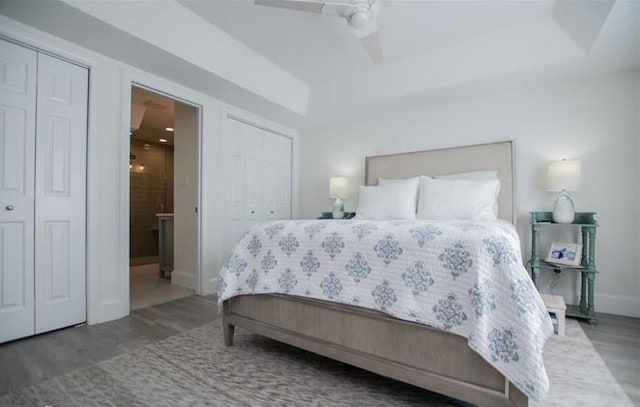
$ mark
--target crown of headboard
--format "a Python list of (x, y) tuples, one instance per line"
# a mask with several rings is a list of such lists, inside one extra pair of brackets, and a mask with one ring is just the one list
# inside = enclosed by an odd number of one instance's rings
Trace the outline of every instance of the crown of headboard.
[(501, 186), (498, 202), (499, 206), (499, 218), (516, 224), (515, 195), (515, 187), (513, 141), (505, 141), (492, 143), (394, 154), (367, 157), (365, 164), (365, 185), (376, 185), (379, 178), (407, 178), (422, 175), (434, 176), (484, 170), (497, 170)]

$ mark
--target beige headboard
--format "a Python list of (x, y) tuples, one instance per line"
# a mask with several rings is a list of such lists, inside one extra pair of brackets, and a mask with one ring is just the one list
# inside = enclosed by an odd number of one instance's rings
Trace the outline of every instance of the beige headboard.
[(513, 141), (506, 141), (493, 143), (433, 150), (366, 157), (365, 169), (365, 185), (376, 185), (378, 178), (406, 178), (421, 175), (445, 175), (464, 172), (483, 170), (497, 170), (501, 185), (499, 200), (499, 218), (510, 221), (515, 224), (516, 220), (513, 151)]

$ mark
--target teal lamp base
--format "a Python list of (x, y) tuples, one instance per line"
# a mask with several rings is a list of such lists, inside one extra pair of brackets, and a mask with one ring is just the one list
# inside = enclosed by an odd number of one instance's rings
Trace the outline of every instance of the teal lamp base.
[(554, 202), (553, 211), (553, 221), (556, 223), (568, 224), (573, 222), (575, 218), (575, 208), (574, 203), (570, 196), (565, 192), (567, 191), (562, 191), (558, 196)]
[(334, 206), (332, 214), (334, 219), (340, 219), (344, 218), (344, 203), (342, 199), (337, 197), (334, 203)]

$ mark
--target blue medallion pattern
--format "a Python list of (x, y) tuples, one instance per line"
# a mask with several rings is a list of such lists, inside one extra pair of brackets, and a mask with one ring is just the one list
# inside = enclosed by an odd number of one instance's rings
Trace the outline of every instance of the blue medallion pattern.
[(311, 249), (303, 258), (300, 262), (300, 266), (302, 267), (302, 271), (309, 277), (313, 274), (317, 272), (320, 265), (318, 258), (312, 253)]
[(257, 273), (255, 269), (252, 270), (252, 271), (245, 281), (246, 285), (251, 288), (251, 291), (254, 291), (258, 281), (258, 277)]
[(468, 290), (472, 307), (473, 305), (477, 317), (481, 317), (485, 311), (495, 310), (496, 306), (496, 296), (489, 282), (484, 281), (474, 284), (474, 286)]
[(546, 341), (554, 331), (543, 303), (521, 261), (517, 231), (509, 223), (486, 221), (350, 221), (302, 220), (297, 221), (272, 221), (253, 225), (225, 262), (217, 288), (219, 303), (238, 295), (274, 292), (350, 304), (383, 312), (397, 318), (440, 328), (468, 338), (468, 345), (490, 364), (500, 371), (532, 400), (548, 391), (548, 381), (545, 375), (542, 353)]
[(513, 251), (512, 247), (504, 236), (491, 236), (491, 237), (483, 239), (486, 249), (492, 258), (495, 266), (502, 264), (507, 265), (517, 262), (517, 258)]
[(272, 225), (265, 228), (264, 230), (270, 240), (273, 240), (274, 236), (284, 229), (284, 225), (280, 223), (277, 223)]
[(278, 280), (281, 289), (288, 293), (295, 288), (297, 284), (297, 280), (294, 273), (290, 269), (286, 269), (282, 274)]
[(519, 313), (522, 314), (531, 313), (536, 310), (534, 297), (538, 294), (530, 279), (521, 279), (511, 283), (511, 298), (516, 302)]
[(422, 292), (426, 292), (428, 289), (434, 282), (430, 272), (426, 269), (424, 263), (421, 261), (415, 261), (412, 267), (407, 268), (405, 273), (402, 274), (402, 279), (404, 280), (405, 286), (411, 290), (414, 296), (418, 295)]
[(274, 269), (278, 262), (274, 255), (272, 254), (271, 250), (268, 250), (266, 254), (263, 258), (261, 262), (261, 267), (265, 274)]
[(463, 309), (462, 305), (459, 301), (457, 296), (453, 293), (449, 293), (444, 299), (439, 300), (437, 304), (433, 308), (433, 310), (436, 315), (437, 320), (441, 322), (444, 330), (449, 330), (455, 326), (461, 325), (463, 321), (467, 320), (467, 316)]
[(326, 224), (324, 223), (316, 223), (309, 225), (304, 228), (305, 231), (310, 240), (317, 234), (322, 230), (326, 228)]
[(262, 247), (262, 245), (259, 239), (255, 234), (252, 239), (250, 241), (247, 247), (247, 249), (251, 255), (255, 258), (259, 254), (260, 250)]
[(218, 280), (217, 288), (218, 298), (222, 298), (222, 297), (228, 286), (227, 282), (221, 277)]
[(467, 272), (473, 266), (473, 262), (470, 251), (467, 249), (462, 241), (458, 241), (451, 246), (445, 249), (444, 252), (439, 255), (439, 258), (444, 268), (449, 270), (453, 276), (454, 280), (462, 274)]
[(289, 233), (283, 237), (279, 242), (279, 246), (284, 253), (289, 257), (299, 246), (298, 240), (293, 233)]
[(334, 259), (336, 255), (340, 254), (345, 245), (342, 239), (337, 232), (335, 232), (325, 238), (322, 244), (325, 252), (333, 259)]
[(323, 293), (330, 299), (334, 299), (338, 297), (343, 288), (340, 282), (340, 279), (336, 277), (332, 271), (328, 276), (323, 279), (321, 286)]
[(518, 353), (518, 345), (516, 340), (516, 336), (512, 328), (493, 328), (489, 334), (488, 339), (491, 352), (491, 359), (495, 362), (502, 361), (500, 362), (508, 363), (512, 361), (517, 361), (521, 358)]
[(345, 270), (347, 271), (349, 276), (353, 278), (356, 284), (367, 277), (371, 271), (371, 267), (369, 265), (367, 261), (361, 253), (357, 252), (348, 262), (345, 266)]
[(244, 271), (247, 266), (247, 262), (240, 256), (236, 254), (234, 254), (228, 259), (226, 267), (232, 274), (238, 276)]
[(399, 259), (397, 258), (404, 252), (399, 242), (395, 239), (393, 235), (389, 234), (379, 241), (373, 248), (377, 255), (384, 263), (387, 267), (392, 261)]
[(393, 289), (389, 287), (389, 283), (386, 279), (381, 284), (376, 286), (376, 287), (371, 293), (374, 299), (375, 304), (379, 306), (381, 311), (385, 311), (394, 304), (397, 300), (396, 296)]
[(441, 230), (433, 225), (426, 225), (411, 229), (410, 233), (413, 238), (417, 240), (419, 247), (422, 249), (426, 242), (430, 241), (434, 239), (438, 236), (442, 234)]
[(471, 222), (455, 222), (457, 223), (452, 223), (451, 225), (463, 231), (472, 231), (483, 230), (486, 228), (482, 225), (481, 225)]
[(369, 223), (361, 223), (356, 225), (351, 228), (353, 233), (358, 237), (358, 240), (362, 240), (362, 238), (369, 235), (378, 229), (378, 228), (375, 224)]

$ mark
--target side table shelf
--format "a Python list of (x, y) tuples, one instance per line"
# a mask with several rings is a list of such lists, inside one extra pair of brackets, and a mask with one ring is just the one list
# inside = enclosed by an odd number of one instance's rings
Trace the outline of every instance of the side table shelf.
[[(540, 272), (544, 269), (552, 270), (557, 273), (568, 272), (581, 272), (581, 286), (580, 301), (578, 305), (567, 305), (566, 315), (587, 320), (591, 324), (598, 324), (595, 312), (594, 293), (595, 279), (597, 272), (595, 258), (596, 231), (598, 224), (595, 218), (596, 212), (582, 212), (576, 213), (574, 222), (570, 224), (560, 224), (552, 222), (552, 212), (537, 211), (531, 213), (531, 231), (532, 235), (531, 258), (527, 264), (531, 269), (533, 283), (537, 286)], [(583, 247), (581, 261), (581, 265), (576, 267), (550, 263), (540, 259), (539, 250), (539, 240), (542, 227), (554, 224), (558, 227), (580, 227)]]

